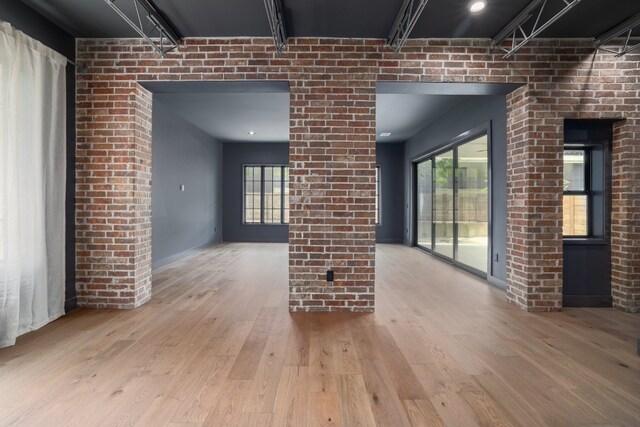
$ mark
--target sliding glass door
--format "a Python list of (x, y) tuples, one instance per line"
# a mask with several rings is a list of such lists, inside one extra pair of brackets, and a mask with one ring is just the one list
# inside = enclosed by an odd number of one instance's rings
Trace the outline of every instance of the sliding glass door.
[(425, 249), (431, 250), (432, 246), (432, 234), (433, 192), (432, 188), (433, 184), (433, 171), (432, 160), (429, 159), (417, 164), (417, 183), (416, 187), (417, 191), (417, 245)]
[(456, 246), (457, 250), (455, 261), (483, 272), (487, 272), (489, 239), (488, 214), (489, 200), (488, 177), (488, 159), (487, 136), (482, 136), (457, 148), (456, 228), (457, 232)]
[(416, 163), (416, 245), (482, 275), (487, 274), (489, 250), (489, 170), (488, 139), (485, 134), (470, 140), (462, 141), (448, 150), (434, 154)]
[(449, 259), (453, 259), (454, 255), (454, 152), (451, 150), (434, 157), (434, 209), (434, 252)]

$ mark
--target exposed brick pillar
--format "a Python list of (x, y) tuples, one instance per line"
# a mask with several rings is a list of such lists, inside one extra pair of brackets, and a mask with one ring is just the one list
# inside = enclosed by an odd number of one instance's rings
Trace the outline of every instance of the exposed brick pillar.
[(614, 307), (626, 311), (635, 313), (640, 311), (640, 119), (634, 118), (614, 124), (613, 147), (612, 146), (613, 162), (611, 247), (612, 251), (612, 294)]
[[(326, 74), (321, 67), (318, 74), (305, 75), (304, 80), (291, 79), (290, 157), (291, 215), (289, 233), (290, 249), (290, 311), (374, 311), (375, 239), (375, 80), (355, 71)], [(326, 272), (329, 268), (335, 270), (335, 282), (326, 282)]]
[(151, 227), (151, 94), (135, 83), (112, 87), (91, 82), (79, 74), (77, 94), (78, 122), (76, 223), (77, 251), (76, 283), (78, 294), (78, 305), (86, 307), (134, 308), (147, 301), (151, 294)]
[(558, 311), (562, 305), (562, 159), (563, 150), (562, 120), (550, 111), (550, 104), (538, 103), (530, 88), (526, 86), (507, 96), (507, 255), (506, 259), (507, 279), (507, 298), (527, 311)]

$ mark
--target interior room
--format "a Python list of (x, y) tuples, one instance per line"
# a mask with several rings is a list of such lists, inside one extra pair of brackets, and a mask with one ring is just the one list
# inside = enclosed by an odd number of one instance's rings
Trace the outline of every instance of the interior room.
[(341, 0), (245, 0), (232, 2), (157, 0), (13, 0), (0, 3), (0, 425), (441, 426), (637, 426), (640, 416), (640, 5), (624, 0)]

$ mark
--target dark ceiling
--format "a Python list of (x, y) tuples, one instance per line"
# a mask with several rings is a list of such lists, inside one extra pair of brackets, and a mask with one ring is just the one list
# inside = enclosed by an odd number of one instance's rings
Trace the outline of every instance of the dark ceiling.
[[(390, 30), (402, 0), (282, 0), (288, 37), (331, 37), (386, 38)], [(184, 37), (270, 36), (263, 0), (151, 0)], [(478, 15), (471, 15), (468, 10), (470, 0), (430, 0), (411, 34), (411, 38), (492, 38), (531, 0), (487, 0), (487, 9)], [(103, 0), (21, 0), (77, 37), (133, 37), (137, 36)], [(640, 11), (640, 0), (584, 0), (539, 36), (550, 38), (593, 38)], [(548, 0), (546, 14), (550, 16), (565, 5), (563, 0)], [(132, 11), (132, 0), (116, 0), (118, 7)]]

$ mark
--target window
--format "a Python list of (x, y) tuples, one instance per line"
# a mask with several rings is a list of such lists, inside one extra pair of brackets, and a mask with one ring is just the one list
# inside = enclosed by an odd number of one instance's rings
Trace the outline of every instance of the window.
[(289, 220), (289, 167), (281, 165), (251, 165), (244, 167), (244, 223), (251, 224), (287, 224)]
[(381, 198), (380, 175), (380, 166), (376, 166), (375, 175), (376, 190), (375, 197), (375, 224), (378, 225), (380, 224), (380, 210), (381, 202), (380, 198)]
[(563, 165), (563, 184), (564, 188), (563, 203), (563, 235), (566, 237), (586, 237), (590, 235), (589, 224), (589, 209), (591, 196), (589, 185), (589, 156), (590, 152), (585, 148), (573, 148), (564, 150)]

